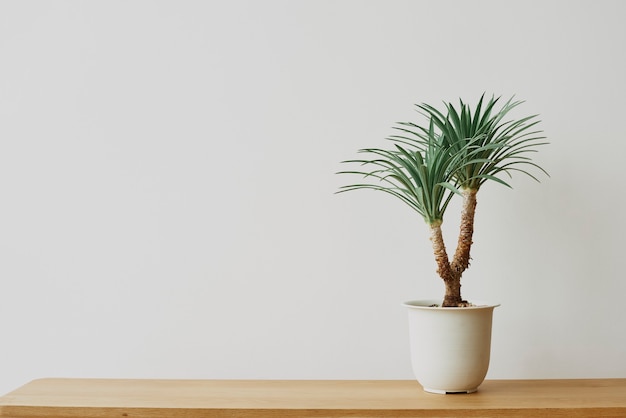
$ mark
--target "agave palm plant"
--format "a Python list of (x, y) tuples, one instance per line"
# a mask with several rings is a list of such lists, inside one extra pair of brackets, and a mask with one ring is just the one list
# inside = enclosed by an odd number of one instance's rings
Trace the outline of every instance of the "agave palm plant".
[[(511, 187), (501, 176), (519, 172), (538, 180), (529, 169), (536, 169), (547, 175), (544, 170), (532, 161), (528, 154), (537, 151), (538, 146), (546, 144), (545, 139), (535, 127), (539, 122), (534, 115), (515, 120), (504, 121), (505, 116), (522, 102), (510, 99), (499, 109), (494, 108), (500, 98), (492, 98), (485, 103), (484, 94), (473, 109), (461, 100), (458, 108), (450, 103), (445, 104), (445, 110), (441, 111), (427, 104), (416, 105), (420, 113), (427, 119), (427, 123), (422, 125), (403, 121), (393, 128), (399, 133), (388, 138), (393, 144), (392, 149), (366, 148), (358, 151), (370, 155), (369, 159), (347, 160), (342, 163), (359, 164), (362, 169), (342, 171), (338, 174), (355, 174), (363, 176), (364, 182), (343, 186), (338, 192), (344, 192), (359, 189), (373, 189), (395, 196), (421, 215), (429, 226), (438, 275), (443, 279), (445, 286), (444, 307), (455, 307), (468, 305), (461, 297), (461, 276), (469, 266), (478, 190), (486, 181), (493, 181)], [(456, 195), (463, 197), (458, 243), (453, 258), (449, 259), (441, 230), (444, 214), (450, 201)]]

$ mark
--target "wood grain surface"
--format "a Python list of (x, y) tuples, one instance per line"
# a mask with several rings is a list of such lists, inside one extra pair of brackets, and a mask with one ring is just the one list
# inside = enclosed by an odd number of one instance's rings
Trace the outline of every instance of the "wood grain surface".
[(58, 418), (75, 417), (89, 418), (120, 417), (146, 418), (265, 417), (532, 417), (626, 417), (626, 379), (544, 380), (489, 380), (484, 382), (477, 393), (458, 395), (440, 395), (425, 393), (416, 381), (329, 381), (217, 380), (132, 380), (110, 379), (39, 379), (31, 382), (0, 398), (0, 417)]

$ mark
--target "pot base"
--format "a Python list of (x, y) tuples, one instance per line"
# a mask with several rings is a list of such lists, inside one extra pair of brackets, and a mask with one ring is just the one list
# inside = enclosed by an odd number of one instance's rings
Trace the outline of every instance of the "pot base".
[(446, 395), (449, 394), (468, 394), (477, 392), (478, 388), (470, 389), (471, 390), (457, 391), (447, 391), (435, 389), (428, 388), (424, 387), (423, 389), (424, 391), (429, 393)]

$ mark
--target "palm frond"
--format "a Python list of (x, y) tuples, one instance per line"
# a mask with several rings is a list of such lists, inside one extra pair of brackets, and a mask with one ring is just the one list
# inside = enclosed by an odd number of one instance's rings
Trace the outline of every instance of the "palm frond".
[(477, 190), (488, 180), (510, 187), (509, 183), (500, 178), (501, 173), (510, 176), (517, 172), (525, 174), (538, 181), (538, 177), (530, 171), (537, 169), (547, 175), (546, 171), (532, 161), (528, 154), (536, 152), (538, 147), (547, 144), (541, 130), (536, 130), (537, 114), (514, 120), (504, 120), (510, 111), (524, 102), (511, 98), (498, 109), (499, 97), (486, 100), (483, 93), (474, 109), (460, 99), (457, 107), (451, 103), (446, 103), (443, 111), (427, 104), (416, 105), (418, 112), (426, 117), (427, 125), (413, 122), (399, 122), (393, 128), (397, 133), (386, 138), (394, 144), (391, 149), (370, 148), (360, 149), (359, 153), (370, 154), (370, 158), (344, 161), (343, 163), (360, 164), (361, 170), (340, 171), (341, 174), (356, 174), (371, 182), (357, 183), (342, 187), (339, 192), (366, 189), (382, 191), (398, 198), (420, 214), (429, 224), (440, 223), (452, 197), (467, 188)]

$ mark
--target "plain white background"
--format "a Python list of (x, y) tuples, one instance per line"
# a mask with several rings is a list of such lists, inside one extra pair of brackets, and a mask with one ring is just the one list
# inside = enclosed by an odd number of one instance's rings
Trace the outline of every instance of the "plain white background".
[[(624, 176), (626, 93), (626, 3), (619, 1), (169, 1), (106, 1), (2, 1), (0, 7), (0, 393), (39, 377), (216, 378), (275, 379), (411, 379), (404, 300), (442, 296), (424, 222), (406, 207), (384, 194), (364, 191), (335, 196), (336, 188), (350, 180), (333, 174), (363, 146), (384, 146), (394, 122), (417, 119), (414, 103), (465, 100), (474, 103), (483, 92), (526, 100), (515, 116), (539, 113), (550, 144), (535, 157), (552, 175), (538, 184), (527, 178), (515, 178), (513, 191), (491, 183), (480, 192), (472, 266), (464, 276), (464, 297), (501, 302), (495, 313), (490, 379), (626, 377), (624, 238), (626, 234)], [(452, 251), (459, 206), (450, 208), (444, 227)]]

